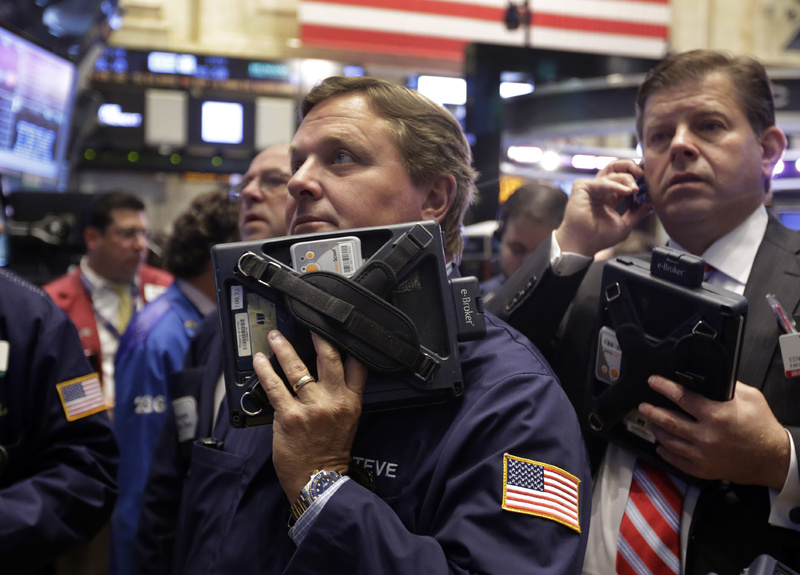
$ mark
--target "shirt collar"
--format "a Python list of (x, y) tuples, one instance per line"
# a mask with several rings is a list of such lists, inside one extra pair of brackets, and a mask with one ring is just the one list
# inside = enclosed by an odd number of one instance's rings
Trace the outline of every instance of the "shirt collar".
[(195, 306), (202, 316), (206, 316), (216, 309), (216, 303), (209, 298), (192, 284), (184, 279), (177, 278), (175, 282), (177, 286), (190, 302)]
[[(719, 271), (743, 285), (746, 284), (753, 266), (755, 257), (765, 234), (769, 218), (765, 207), (761, 204), (750, 216), (737, 227), (711, 245), (701, 256), (705, 261)], [(683, 251), (687, 251), (671, 239), (670, 246)]]
[[(84, 255), (79, 262), (81, 273), (85, 281), (89, 283), (92, 289), (109, 288), (120, 284), (118, 284), (107, 279), (95, 272), (88, 264), (88, 258)], [(133, 282), (127, 284), (132, 294), (136, 294), (138, 291), (138, 284), (139, 278), (137, 273)]]

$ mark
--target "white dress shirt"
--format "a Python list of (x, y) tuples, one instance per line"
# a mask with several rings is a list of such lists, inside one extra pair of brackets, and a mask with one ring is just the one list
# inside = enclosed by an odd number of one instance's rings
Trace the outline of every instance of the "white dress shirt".
[[(80, 262), (81, 274), (91, 298), (95, 314), (101, 350), (102, 361), (103, 391), (106, 403), (110, 407), (114, 407), (115, 395), (114, 370), (114, 359), (119, 343), (120, 336), (114, 327), (119, 314), (120, 298), (119, 293), (112, 288), (113, 284), (92, 270), (84, 256)], [(135, 304), (134, 311), (140, 309), (142, 304), (136, 283), (132, 283), (127, 287), (131, 292), (132, 299)]]

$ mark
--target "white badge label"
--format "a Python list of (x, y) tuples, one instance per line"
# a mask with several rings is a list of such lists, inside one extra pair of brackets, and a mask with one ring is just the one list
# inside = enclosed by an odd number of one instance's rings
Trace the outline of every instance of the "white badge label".
[(150, 302), (157, 298), (161, 295), (166, 292), (168, 286), (157, 285), (159, 284), (146, 283), (143, 287), (143, 294), (146, 302)]
[(779, 341), (786, 378), (795, 378), (800, 377), (800, 333), (785, 334), (780, 336)]
[(598, 336), (598, 346), (595, 370), (595, 375), (599, 380), (609, 384), (616, 383), (620, 377), (621, 357), (621, 349), (614, 330), (607, 326), (603, 326), (600, 330)]
[(235, 285), (231, 287), (231, 309), (233, 310), (242, 309), (244, 306), (244, 291), (242, 286), (237, 286)]
[(183, 442), (195, 439), (198, 418), (197, 408), (195, 398), (191, 396), (183, 396), (172, 401), (175, 417), (179, 442)]
[(622, 419), (627, 430), (627, 431), (653, 444), (656, 444), (656, 439), (651, 430), (651, 422), (643, 416), (637, 409), (633, 409)]
[(0, 343), (0, 376), (5, 375), (8, 367), (9, 356), (10, 350), (9, 342), (2, 340)]

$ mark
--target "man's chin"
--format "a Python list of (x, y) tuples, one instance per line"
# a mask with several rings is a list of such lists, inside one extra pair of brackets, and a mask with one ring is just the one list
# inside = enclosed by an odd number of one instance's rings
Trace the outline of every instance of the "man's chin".
[(243, 225), (240, 231), (240, 236), (243, 241), (250, 241), (264, 239), (271, 237), (271, 229), (265, 222), (258, 220), (253, 220)]
[(116, 277), (107, 278), (117, 283), (129, 283), (134, 281), (141, 265), (137, 263), (137, 266), (128, 266), (123, 269), (118, 269)]
[(296, 235), (312, 233), (321, 233), (338, 231), (338, 227), (331, 223), (326, 221), (311, 221), (295, 225), (291, 230), (290, 235)]
[(663, 205), (657, 211), (659, 217), (663, 223), (669, 222), (674, 224), (687, 225), (689, 224), (701, 226), (709, 218), (721, 216), (723, 212), (718, 205), (714, 202), (704, 198), (687, 198), (682, 201)]

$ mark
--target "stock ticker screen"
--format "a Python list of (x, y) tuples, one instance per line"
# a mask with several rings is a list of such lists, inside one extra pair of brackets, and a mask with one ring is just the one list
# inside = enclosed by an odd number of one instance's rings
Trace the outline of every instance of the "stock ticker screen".
[(74, 64), (25, 39), (11, 31), (0, 27), (0, 173), (20, 177), (28, 187), (56, 188), (66, 168), (66, 151), (73, 98), (76, 68)]

